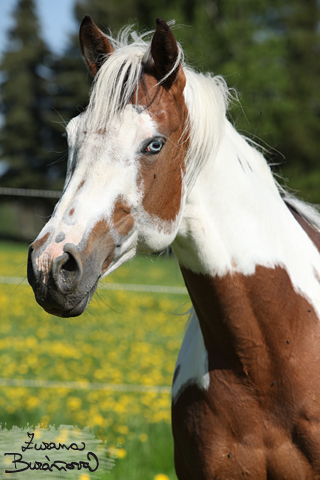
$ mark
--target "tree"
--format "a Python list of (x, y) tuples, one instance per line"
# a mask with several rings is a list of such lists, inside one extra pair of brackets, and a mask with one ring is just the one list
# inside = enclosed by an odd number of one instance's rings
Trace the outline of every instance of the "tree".
[(65, 128), (69, 121), (83, 110), (88, 102), (91, 78), (81, 57), (78, 38), (77, 36), (72, 38), (62, 57), (55, 57), (52, 66), (52, 74), (50, 81), (49, 89), (51, 96), (51, 108), (50, 121), (53, 131), (54, 151), (55, 153), (51, 168), (54, 172), (57, 179), (55, 188), (61, 188), (63, 183), (66, 172), (67, 158), (67, 142), (65, 136)]
[(287, 155), (295, 159), (299, 155), (302, 170), (319, 169), (320, 107), (320, 32), (319, 28), (320, 18), (320, 6), (318, 0), (311, 0), (302, 3), (298, 0), (293, 0), (290, 4), (290, 8), (282, 13), (282, 24), (286, 47), (286, 67), (288, 75), (288, 82), (287, 97), (291, 105), (291, 110), (288, 115), (282, 118), (282, 130), (287, 147)]
[(47, 122), (48, 103), (47, 83), (49, 52), (39, 33), (39, 25), (33, 0), (19, 0), (14, 13), (15, 24), (9, 33), (10, 47), (3, 57), (0, 68), (2, 74), (1, 97), (1, 111), (4, 120), (0, 133), (0, 137), (2, 149), (1, 157), (9, 166), (9, 170), (0, 183), (23, 187), (44, 187), (48, 182), (46, 171), (48, 145), (51, 145), (51, 132)]
[[(286, 158), (286, 165), (312, 170), (317, 164), (320, 128), (319, 69), (320, 38), (319, 25), (319, 2), (315, 0), (303, 4), (300, 0), (170, 0), (122, 0), (106, 2), (102, 0), (78, 0), (75, 5), (75, 15), (79, 24), (85, 14), (90, 14), (99, 27), (105, 32), (109, 27), (114, 34), (124, 25), (135, 23), (140, 28), (148, 30), (155, 28), (155, 18), (160, 17), (167, 21), (173, 18), (184, 28), (176, 28), (174, 32), (176, 37), (184, 47), (187, 61), (197, 69), (224, 75), (230, 87), (235, 87), (240, 93), (241, 106), (235, 106), (231, 112), (236, 127), (245, 134), (278, 149)], [(66, 56), (58, 62), (56, 70), (59, 76), (60, 106), (59, 110), (67, 121), (87, 104), (90, 74), (86, 75), (78, 45), (78, 37), (74, 37)], [(273, 160), (284, 162), (283, 158), (272, 152)]]

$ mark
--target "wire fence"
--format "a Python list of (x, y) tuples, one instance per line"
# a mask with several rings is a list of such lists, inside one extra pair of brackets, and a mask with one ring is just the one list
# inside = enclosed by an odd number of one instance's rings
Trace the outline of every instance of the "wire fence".
[(92, 383), (88, 382), (52, 381), (37, 379), (18, 379), (0, 378), (0, 387), (14, 387), (37, 388), (65, 389), (78, 390), (99, 390), (123, 392), (142, 393), (160, 393), (171, 394), (171, 386), (141, 385), (119, 384)]
[(58, 191), (39, 190), (35, 189), (31, 189), (13, 188), (0, 187), (0, 195), (12, 197), (25, 197), (44, 198), (48, 198), (59, 199), (61, 195), (62, 192)]
[[(100, 282), (98, 288), (106, 290), (121, 290), (134, 292), (153, 293), (165, 294), (180, 295), (187, 295), (188, 293), (186, 287), (173, 286), (151, 285), (138, 284), (110, 283), (106, 283)], [(23, 277), (16, 277), (0, 276), (0, 284), (9, 284), (24, 285), (28, 285), (27, 279)]]

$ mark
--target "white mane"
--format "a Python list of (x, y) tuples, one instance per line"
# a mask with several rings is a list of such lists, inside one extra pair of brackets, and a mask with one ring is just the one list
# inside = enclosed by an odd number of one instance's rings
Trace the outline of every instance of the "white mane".
[[(133, 92), (139, 88), (139, 83), (145, 69), (152, 61), (150, 46), (153, 31), (140, 34), (136, 33), (130, 26), (121, 30), (116, 38), (106, 34), (108, 40), (115, 50), (103, 64), (95, 78), (92, 86), (86, 119), (86, 129), (90, 130), (109, 129), (115, 116), (120, 115), (132, 97)], [(191, 190), (199, 172), (204, 164), (215, 158), (224, 134), (226, 112), (231, 94), (224, 79), (220, 76), (215, 76), (210, 73), (203, 74), (197, 72), (185, 63), (183, 51), (178, 43), (178, 57), (172, 71), (181, 63), (187, 79), (184, 95), (189, 114), (189, 122), (188, 126), (190, 142), (186, 162), (186, 179), (187, 191)], [(291, 205), (308, 221), (320, 231), (320, 214), (315, 208), (295, 198), (278, 185), (278, 189), (286, 202)], [(255, 151), (254, 145), (250, 146)]]

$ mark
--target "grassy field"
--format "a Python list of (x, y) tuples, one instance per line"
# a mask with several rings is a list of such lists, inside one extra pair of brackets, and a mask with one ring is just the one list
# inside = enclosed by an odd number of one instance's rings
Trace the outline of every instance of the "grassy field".
[[(183, 335), (187, 315), (180, 315), (190, 308), (189, 296), (137, 292), (98, 290), (88, 310), (80, 317), (70, 320), (61, 319), (48, 315), (36, 304), (31, 288), (27, 285), (0, 284), (0, 356), (1, 378), (72, 382), (88, 382), (98, 384), (116, 384), (151, 386), (170, 386), (176, 359)], [(37, 388), (0, 386), (0, 423), (6, 427), (32, 425), (76, 425), (80, 428), (87, 426), (94, 430), (96, 437), (106, 441), (117, 457), (116, 463), (110, 474), (104, 476), (111, 480), (129, 479), (158, 480), (175, 479), (173, 460), (173, 448), (170, 421), (170, 392), (125, 391), (61, 388)], [(105, 282), (183, 286), (183, 282), (178, 267), (172, 258), (138, 258), (122, 267)], [(26, 277), (27, 247), (8, 243), (0, 243), (0, 276)], [(90, 478), (82, 475), (78, 479), (85, 480)]]

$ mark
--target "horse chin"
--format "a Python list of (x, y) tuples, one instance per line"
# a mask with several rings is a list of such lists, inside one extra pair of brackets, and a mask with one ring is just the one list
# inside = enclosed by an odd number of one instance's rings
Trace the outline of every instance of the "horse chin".
[(89, 305), (94, 294), (98, 284), (98, 279), (94, 286), (84, 295), (80, 301), (78, 301), (79, 297), (77, 297), (77, 301), (73, 307), (71, 301), (65, 297), (55, 298), (52, 302), (52, 298), (48, 297), (44, 300), (36, 297), (37, 301), (45, 311), (51, 315), (64, 318), (75, 317), (80, 316), (86, 309)]
[(48, 308), (43, 307), (47, 313), (60, 317), (65, 318), (80, 316), (86, 309), (89, 304), (92, 297), (92, 296), (89, 291), (86, 295), (76, 306), (69, 310), (65, 310), (58, 308)]

